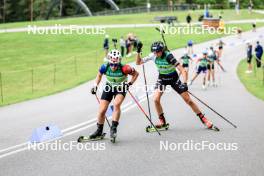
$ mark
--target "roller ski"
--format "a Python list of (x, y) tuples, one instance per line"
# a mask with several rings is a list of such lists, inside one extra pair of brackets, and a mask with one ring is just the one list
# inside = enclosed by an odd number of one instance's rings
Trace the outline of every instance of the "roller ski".
[[(156, 124), (154, 128), (153, 126), (147, 126), (146, 128), (146, 132), (156, 132), (156, 130), (157, 129), (159, 131), (164, 131), (169, 129), (169, 125), (170, 124), (166, 123), (166, 120), (163, 113), (162, 113), (159, 118), (159, 123), (157, 125)], [(155, 129), (155, 127), (157, 128)]]
[(118, 122), (114, 121), (112, 121), (112, 125), (110, 129), (110, 141), (113, 143), (117, 142), (116, 141), (117, 134), (117, 130)]
[(84, 142), (95, 141), (103, 140), (105, 137), (106, 133), (102, 133), (101, 135), (94, 138), (91, 138), (91, 136), (80, 136), (77, 141), (80, 143)]
[(89, 136), (80, 136), (77, 141), (80, 142), (85, 142), (94, 141), (103, 140), (106, 134), (107, 133), (103, 133), (103, 124), (97, 124), (97, 130)]
[[(169, 123), (165, 124), (164, 125), (159, 127), (159, 129), (156, 125), (157, 130), (160, 131), (165, 131), (169, 129)], [(152, 132), (156, 132), (156, 129), (152, 126), (147, 126), (146, 129), (147, 134), (148, 133)]]
[(220, 130), (217, 126), (213, 125), (213, 123), (207, 119), (204, 115), (205, 114), (200, 114), (202, 113), (198, 114), (198, 116), (205, 127), (208, 129), (216, 131), (220, 131)]

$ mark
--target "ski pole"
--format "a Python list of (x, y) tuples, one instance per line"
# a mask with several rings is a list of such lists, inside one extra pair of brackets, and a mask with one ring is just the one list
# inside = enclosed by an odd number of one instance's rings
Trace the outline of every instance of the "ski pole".
[(155, 129), (158, 134), (161, 135), (157, 128), (156, 127), (153, 123), (148, 116), (139, 103), (129, 90), (128, 91), (128, 92), (139, 108), (143, 113), (148, 120)]
[(162, 30), (161, 31), (158, 27), (154, 28), (158, 31), (159, 31), (159, 32), (161, 35), (163, 41), (167, 50), (168, 50), (168, 49), (164, 35), (165, 32)]
[(145, 68), (143, 63), (142, 68), (143, 66), (143, 71), (145, 86), (146, 96), (147, 98), (148, 108), (150, 121), (152, 121), (152, 117), (150, 107), (149, 97), (148, 93), (147, 82), (145, 72)]
[(208, 108), (219, 116), (234, 127), (235, 128), (237, 128), (237, 126), (235, 125), (230, 121), (224, 117), (212, 108), (204, 102), (189, 91), (188, 92), (188, 93), (198, 100), (200, 102), (203, 104)]
[[(111, 128), (111, 126), (106, 116), (105, 117), (105, 118), (109, 127)], [(100, 105), (100, 101), (97, 95), (95, 93), (95, 96), (97, 100), (97, 101)]]

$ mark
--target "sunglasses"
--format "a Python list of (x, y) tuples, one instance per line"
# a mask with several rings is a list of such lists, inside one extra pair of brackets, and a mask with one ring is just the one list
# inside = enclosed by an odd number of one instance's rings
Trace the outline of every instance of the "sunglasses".
[(109, 63), (110, 67), (116, 67), (120, 64), (116, 63), (110, 63), (110, 65)]

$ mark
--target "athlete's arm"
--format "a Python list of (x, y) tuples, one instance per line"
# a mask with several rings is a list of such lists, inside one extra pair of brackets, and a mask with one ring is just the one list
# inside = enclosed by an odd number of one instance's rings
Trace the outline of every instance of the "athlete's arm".
[(151, 53), (147, 56), (143, 58), (142, 59), (140, 53), (137, 53), (136, 58), (136, 65), (140, 65), (145, 63), (151, 60), (155, 60), (155, 55), (152, 53)]
[(135, 82), (138, 77), (139, 73), (132, 67), (128, 65), (124, 65), (122, 68), (122, 72), (127, 75), (131, 75), (132, 77), (130, 81), (131, 85)]
[(136, 56), (136, 65), (140, 65), (144, 63), (143, 62), (141, 58), (141, 53), (137, 53)]
[(187, 71), (180, 65), (179, 64), (176, 68), (180, 71), (180, 73), (183, 77), (183, 83), (187, 83)]
[(95, 85), (98, 86), (100, 84), (103, 74), (102, 75), (99, 71), (98, 73), (95, 80)]
[(91, 87), (91, 92), (92, 94), (96, 94), (98, 86), (101, 81), (103, 74), (99, 73), (101, 72), (99, 71), (96, 77), (95, 82), (92, 88)]
[(132, 76), (131, 81), (130, 79), (131, 84), (135, 84), (133, 83), (137, 80), (139, 73), (133, 68), (134, 69), (133, 73), (129, 74)]
[(100, 84), (103, 74), (105, 74), (107, 69), (107, 65), (106, 64), (102, 64), (104, 65), (100, 65), (102, 66), (100, 67), (97, 75), (95, 81), (94, 86), (98, 86)]

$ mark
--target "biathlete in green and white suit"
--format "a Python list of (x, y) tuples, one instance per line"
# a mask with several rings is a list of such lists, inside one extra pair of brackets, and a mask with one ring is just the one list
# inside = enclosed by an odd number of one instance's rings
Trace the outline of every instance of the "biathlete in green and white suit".
[(181, 63), (182, 67), (186, 70), (187, 76), (187, 80), (188, 78), (189, 73), (189, 69), (191, 58), (190, 56), (189, 56), (187, 51), (184, 51), (184, 53), (182, 57), (181, 56), (182, 64)]
[[(217, 59), (217, 54), (213, 47), (211, 46), (209, 51), (208, 54), (209, 61), (207, 65), (208, 72), (207, 73), (207, 79), (208, 83), (207, 81), (208, 86), (212, 86), (216, 87), (215, 76), (215, 61), (217, 61), (218, 57)], [(212, 77), (212, 81), (211, 83), (211, 79)]]
[(203, 51), (203, 55), (202, 57), (198, 59), (198, 66), (197, 71), (190, 82), (189, 85), (192, 85), (193, 81), (197, 78), (200, 73), (203, 73), (204, 75), (203, 79), (203, 83), (202, 88), (205, 89), (206, 89), (206, 78), (207, 68), (208, 64), (210, 61), (208, 57), (208, 53), (207, 50), (205, 50)]
[[(92, 94), (96, 94), (97, 88), (104, 74), (106, 77), (106, 83), (101, 97), (99, 111), (98, 116), (97, 129), (94, 133), (90, 135), (90, 140), (102, 135), (105, 118), (105, 114), (111, 101), (114, 97), (114, 110), (112, 116), (112, 125), (110, 131), (110, 138), (116, 138), (117, 128), (119, 122), (121, 111), (121, 105), (125, 99), (126, 93), (128, 89), (136, 80), (138, 76), (138, 72), (133, 68), (128, 65), (123, 65), (121, 62), (121, 53), (117, 50), (113, 50), (108, 53), (107, 57), (108, 61), (100, 67), (96, 78), (94, 87), (90, 90)], [(128, 83), (128, 75), (132, 76), (131, 80)]]
[[(137, 51), (136, 62), (137, 65), (143, 64), (151, 60), (154, 62), (158, 70), (159, 74), (155, 87), (154, 96), (154, 102), (157, 114), (159, 117), (159, 123), (155, 126), (158, 128), (162, 128), (166, 126), (166, 122), (163, 109), (160, 101), (163, 94), (167, 85), (171, 86), (183, 99), (190, 107), (195, 113), (201, 121), (207, 128), (211, 129), (215, 127), (204, 115), (193, 100), (190, 97), (188, 91), (187, 80), (187, 76), (186, 71), (169, 51), (166, 51), (163, 42), (159, 41), (153, 43), (151, 47), (151, 54), (141, 59), (141, 54), (142, 43), (138, 45)], [(177, 68), (183, 77), (183, 83), (179, 80), (179, 76), (176, 70)]]

